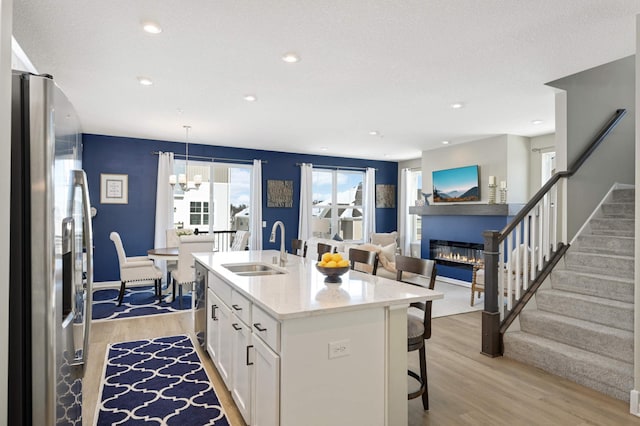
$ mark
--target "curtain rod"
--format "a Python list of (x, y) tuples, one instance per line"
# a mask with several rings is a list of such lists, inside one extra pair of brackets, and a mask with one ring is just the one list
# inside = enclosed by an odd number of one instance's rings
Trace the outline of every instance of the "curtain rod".
[(546, 147), (532, 148), (531, 151), (534, 152), (541, 152), (541, 151), (546, 149), (555, 148), (555, 146), (544, 146)]
[[(189, 155), (189, 158), (200, 159), (205, 160), (209, 160), (213, 162), (217, 160), (225, 161), (242, 162), (248, 162), (252, 163), (254, 161), (251, 159), (237, 159), (231, 158), (215, 157), (203, 156), (193, 155)], [(178, 153), (174, 153), (174, 157), (179, 157), (186, 158), (185, 154)], [(158, 151), (152, 151), (152, 155), (158, 155), (161, 153)], [(260, 160), (264, 165), (269, 162), (266, 160)]]
[[(367, 168), (363, 167), (354, 167), (344, 166), (322, 165), (318, 165), (310, 163), (296, 163), (296, 166), (300, 166), (303, 164), (310, 164), (315, 168), (331, 169), (340, 170), (342, 169), (347, 170), (355, 170), (366, 171)], [(379, 170), (376, 168), (374, 168), (375, 171)]]

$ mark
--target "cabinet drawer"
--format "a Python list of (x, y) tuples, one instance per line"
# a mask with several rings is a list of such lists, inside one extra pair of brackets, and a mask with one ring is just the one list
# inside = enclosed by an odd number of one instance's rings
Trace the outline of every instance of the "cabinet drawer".
[(251, 326), (251, 304), (249, 300), (242, 295), (236, 291), (232, 291), (231, 298), (231, 306), (232, 310), (239, 318), (242, 321), (249, 326)]
[(280, 323), (254, 304), (252, 307), (252, 331), (270, 346), (276, 353), (280, 353)]
[(231, 305), (231, 295), (232, 291), (230, 286), (211, 272), (209, 272), (208, 281), (209, 289), (210, 287), (213, 291), (221, 300), (223, 302), (229, 306)]

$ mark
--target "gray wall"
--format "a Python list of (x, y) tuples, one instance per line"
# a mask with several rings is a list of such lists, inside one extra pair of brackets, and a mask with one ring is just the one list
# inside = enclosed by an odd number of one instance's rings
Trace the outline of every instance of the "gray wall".
[(567, 162), (570, 166), (593, 139), (595, 135), (618, 108), (626, 108), (628, 112), (619, 125), (574, 176), (569, 179), (567, 189), (567, 238), (571, 240), (610, 188), (616, 182), (630, 184), (634, 183), (635, 166), (634, 162), (635, 112), (635, 57), (631, 56), (548, 83), (548, 85), (567, 91)]
[(530, 140), (530, 145), (531, 151), (530, 155), (529, 192), (528, 198), (530, 199), (542, 186), (541, 177), (542, 157), (542, 153), (551, 152), (555, 151), (555, 133), (533, 137)]
[[(423, 151), (422, 162), (423, 191), (429, 193), (432, 188), (432, 171), (479, 164), (481, 204), (487, 204), (489, 196), (488, 181), (491, 175), (496, 176), (496, 182), (507, 181), (507, 202), (523, 202), (527, 200), (528, 190), (529, 156), (529, 139), (512, 135), (499, 135), (493, 137), (445, 147), (433, 150)], [(496, 190), (496, 201), (500, 200), (499, 190)]]

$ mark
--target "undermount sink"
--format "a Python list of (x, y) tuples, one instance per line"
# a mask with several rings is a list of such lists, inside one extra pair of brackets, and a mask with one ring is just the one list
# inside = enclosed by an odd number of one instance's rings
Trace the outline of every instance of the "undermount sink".
[(239, 263), (237, 264), (223, 264), (222, 266), (229, 270), (237, 275), (244, 276), (252, 276), (275, 275), (284, 274), (286, 271), (277, 268), (269, 264), (263, 263)]

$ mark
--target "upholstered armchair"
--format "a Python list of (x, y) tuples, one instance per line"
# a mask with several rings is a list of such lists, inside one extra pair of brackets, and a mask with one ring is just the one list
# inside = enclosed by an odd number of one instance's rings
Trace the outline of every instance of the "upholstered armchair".
[[(475, 265), (473, 269), (471, 287), (471, 300), (470, 305), (474, 307), (475, 299), (475, 294), (477, 293), (479, 299), (485, 288), (485, 274), (484, 265)], [(520, 276), (522, 276), (524, 269), (524, 263), (525, 251), (527, 252), (528, 264), (531, 265), (531, 251), (523, 244), (521, 244), (519, 257), (520, 259)], [(511, 264), (511, 271), (515, 276), (516, 270), (516, 258), (517, 248), (512, 251), (509, 261)], [(508, 296), (508, 290), (506, 288), (503, 295)], [(503, 269), (503, 273), (507, 274), (507, 269)]]
[(161, 283), (163, 272), (155, 266), (152, 260), (145, 256), (127, 257), (120, 237), (117, 232), (110, 232), (110, 238), (114, 244), (117, 252), (119, 264), (121, 285), (118, 300), (118, 306), (120, 306), (124, 296), (126, 282), (154, 281), (156, 297), (161, 298)]

